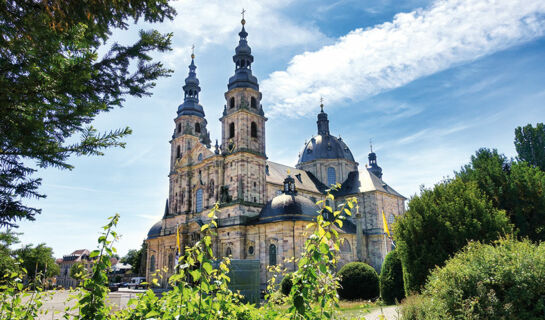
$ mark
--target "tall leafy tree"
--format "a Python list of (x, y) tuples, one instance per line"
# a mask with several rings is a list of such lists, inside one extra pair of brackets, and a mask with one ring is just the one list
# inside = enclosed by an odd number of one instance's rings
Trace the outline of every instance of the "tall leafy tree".
[(90, 125), (93, 119), (99, 114), (121, 106), (127, 96), (141, 97), (149, 95), (156, 79), (169, 75), (171, 71), (158, 62), (152, 60), (151, 53), (170, 50), (171, 34), (161, 34), (154, 30), (140, 32), (138, 41), (130, 45), (112, 44), (104, 56), (99, 57), (98, 49), (107, 42), (113, 29), (127, 29), (129, 21), (161, 22), (172, 18), (176, 11), (164, 0), (75, 1), (63, 0), (0, 0), (0, 123), (0, 226), (15, 226), (19, 219), (34, 220), (40, 209), (25, 205), (23, 199), (33, 197), (45, 197), (38, 191), (41, 181), (32, 175), (38, 168), (53, 167), (64, 169), (73, 169), (68, 162), (70, 155), (101, 155), (105, 148), (125, 145), (120, 139), (131, 132), (129, 128), (116, 129), (108, 132), (99, 132)]
[(0, 278), (9, 271), (15, 271), (17, 268), (17, 263), (12, 251), (11, 246), (19, 242), (18, 237), (19, 233), (15, 233), (10, 229), (8, 229), (4, 232), (0, 232)]
[(123, 263), (129, 264), (132, 268), (132, 272), (136, 274), (145, 275), (146, 271), (145, 269), (146, 251), (146, 245), (143, 241), (141, 248), (137, 250), (135, 249), (130, 249), (126, 255), (120, 260)]
[(413, 292), (418, 292), (424, 284), (428, 275), (433, 268), (444, 265), (445, 261), (462, 248), (471, 240), (477, 240), (485, 242), (496, 240), (500, 235), (512, 233), (512, 227), (504, 211), (497, 209), (483, 194), (475, 182), (464, 182), (460, 179), (453, 179), (436, 184), (433, 189), (422, 189), (420, 195), (412, 197), (408, 204), (408, 209), (404, 216), (394, 224), (394, 236), (397, 243), (397, 251), (402, 263), (405, 291), (407, 295)]
[(471, 157), (470, 163), (464, 166), (460, 172), (455, 175), (466, 182), (475, 182), (481, 190), (492, 202), (494, 206), (505, 211), (516, 228), (518, 237), (527, 237), (534, 241), (545, 241), (545, 172), (536, 167), (525, 162), (512, 162), (503, 155), (494, 150), (483, 148), (477, 151), (475, 155)]
[(542, 123), (537, 123), (535, 128), (530, 124), (523, 127), (517, 127), (515, 130), (515, 138), (514, 142), (519, 159), (537, 167), (544, 171), (545, 171), (545, 125)]
[(59, 266), (57, 265), (53, 256), (53, 248), (47, 247), (45, 243), (43, 243), (36, 246), (28, 245), (14, 251), (15, 255), (22, 261), (22, 265), (27, 271), (27, 276), (31, 281), (35, 279), (37, 272), (46, 277), (51, 277), (59, 274)]

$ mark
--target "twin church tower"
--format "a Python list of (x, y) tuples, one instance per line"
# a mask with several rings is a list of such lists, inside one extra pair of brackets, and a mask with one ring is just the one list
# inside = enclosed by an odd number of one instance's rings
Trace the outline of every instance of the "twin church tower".
[(226, 103), (221, 118), (221, 144), (217, 141), (212, 145), (203, 108), (199, 101), (200, 88), (193, 53), (184, 87), (184, 102), (178, 107), (171, 147), (169, 182), (169, 195), (162, 219), (149, 230), (147, 238), (147, 278), (157, 269), (168, 268), (167, 276), (173, 272), (176, 261), (176, 230), (180, 229), (182, 249), (200, 240), (200, 226), (208, 221), (207, 214), (216, 202), (220, 204), (217, 233), (213, 241), (214, 254), (218, 257), (230, 256), (234, 259), (260, 260), (260, 277), (263, 285), (268, 278), (267, 266), (282, 263), (284, 259), (300, 256), (306, 237), (305, 225), (317, 215), (318, 209), (314, 202), (325, 198), (325, 193), (331, 184), (340, 183), (341, 187), (335, 194), (337, 202), (355, 195), (360, 207), (338, 232), (345, 239), (341, 253), (341, 264), (352, 261), (364, 261), (378, 269), (391, 246), (390, 241), (382, 233), (382, 210), (390, 221), (404, 212), (404, 198), (382, 180), (382, 172), (372, 151), (369, 155), (369, 166), (360, 172), (350, 150), (343, 140), (330, 134), (328, 116), (322, 109), (318, 116), (318, 133), (306, 142), (295, 168), (266, 160), (265, 117), (261, 103), (262, 97), (257, 79), (252, 73), (253, 56), (247, 38), (244, 19), (242, 19), (242, 29), (239, 33), (240, 39), (233, 58), (235, 73), (228, 81), (228, 90), (225, 94)]

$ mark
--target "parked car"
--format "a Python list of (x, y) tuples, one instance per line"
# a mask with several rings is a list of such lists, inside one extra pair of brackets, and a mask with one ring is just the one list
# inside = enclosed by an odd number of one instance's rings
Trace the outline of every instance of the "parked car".
[(127, 286), (130, 289), (145, 289), (145, 285), (141, 284), (146, 281), (145, 277), (132, 277), (130, 281)]

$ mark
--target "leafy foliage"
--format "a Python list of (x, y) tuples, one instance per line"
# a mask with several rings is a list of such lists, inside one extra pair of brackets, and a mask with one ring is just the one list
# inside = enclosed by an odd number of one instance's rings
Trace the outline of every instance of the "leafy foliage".
[(415, 299), (405, 304), (402, 310), (405, 319), (542, 319), (545, 313), (545, 288), (543, 284), (545, 280), (545, 244), (536, 245), (527, 240), (519, 241), (509, 238), (497, 241), (491, 245), (477, 242), (471, 243), (446, 263), (444, 267), (433, 271), (420, 299)]
[(401, 261), (398, 256), (396, 249), (387, 254), (381, 268), (381, 272), (379, 277), (380, 291), (380, 295), (386, 304), (392, 304), (399, 303), (405, 297), (402, 268)]
[(119, 140), (131, 132), (129, 127), (101, 133), (89, 125), (97, 115), (122, 105), (126, 96), (140, 97), (149, 95), (156, 79), (169, 75), (170, 70), (165, 69), (161, 63), (152, 61), (151, 53), (169, 50), (171, 34), (162, 35), (156, 31), (141, 31), (137, 42), (127, 46), (114, 43), (106, 55), (99, 58), (98, 49), (106, 43), (113, 29), (128, 29), (127, 20), (144, 20), (151, 23), (171, 19), (176, 11), (164, 0), (142, 1), (78, 1), (56, 0), (43, 1), (23, 0), (1, 0), (0, 5), (0, 60), (2, 64), (0, 71), (0, 164), (0, 225), (15, 226), (18, 219), (33, 219), (41, 210), (24, 205), (22, 199), (45, 197), (37, 191), (42, 181), (32, 176), (36, 169), (33, 163), (40, 168), (49, 167), (72, 169), (67, 159), (72, 155), (101, 155), (105, 148), (125, 145)]
[(292, 281), (292, 277), (291, 274), (286, 274), (282, 280), (280, 285), (281, 293), (287, 296), (290, 294), (291, 289), (293, 285)]
[(88, 274), (87, 270), (84, 265), (84, 264), (80, 262), (75, 262), (71, 267), (69, 273), (70, 277), (78, 281), (82, 280), (86, 278)]
[(474, 181), (496, 208), (505, 210), (518, 232), (521, 238), (527, 237), (535, 241), (545, 241), (545, 226), (543, 222), (545, 218), (545, 171), (524, 162), (509, 162), (506, 157), (493, 150), (483, 148), (477, 151), (468, 165), (464, 166), (457, 176), (467, 182)]
[(367, 300), (376, 298), (379, 294), (379, 279), (376, 271), (372, 267), (365, 263), (361, 262), (350, 262), (342, 267), (339, 273), (341, 287), (338, 290), (340, 297), (348, 300), (363, 299)]
[(10, 229), (8, 229), (4, 232), (0, 232), (0, 278), (4, 275), (9, 272), (10, 273), (15, 271), (18, 269), (17, 262), (12, 251), (10, 247), (14, 244), (18, 243), (19, 241), (17, 236), (20, 234), (14, 232)]
[(523, 127), (517, 127), (515, 130), (515, 145), (518, 155), (518, 159), (528, 163), (539, 168), (543, 171), (545, 171), (545, 125), (542, 123), (537, 123), (535, 128), (530, 124)]
[(412, 198), (409, 202), (407, 213), (394, 224), (394, 236), (397, 242), (397, 250), (402, 263), (405, 291), (407, 295), (413, 292), (419, 292), (431, 270), (437, 266), (442, 266), (446, 260), (472, 240), (488, 242), (498, 239), (502, 235), (512, 233), (512, 227), (504, 211), (495, 208), (474, 182), (464, 182), (460, 179), (453, 179), (436, 184), (433, 189), (422, 189), (420, 195)]
[(38, 273), (46, 278), (55, 276), (59, 274), (59, 266), (57, 265), (53, 256), (53, 249), (42, 243), (34, 247), (31, 245), (26, 245), (25, 247), (15, 250), (14, 253), (22, 262), (22, 266), (27, 270), (27, 276), (31, 282), (33, 281)]

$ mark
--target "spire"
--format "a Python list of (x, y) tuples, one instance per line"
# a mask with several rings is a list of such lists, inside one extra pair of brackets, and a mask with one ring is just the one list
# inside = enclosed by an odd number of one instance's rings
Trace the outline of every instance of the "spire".
[(251, 65), (254, 59), (247, 41), (248, 34), (245, 29), (245, 25), (246, 21), (244, 17), (245, 10), (243, 9), (241, 13), (242, 14), (242, 18), (241, 22), (242, 26), (239, 36), (240, 37), (238, 46), (235, 49), (235, 54), (233, 57), (233, 61), (235, 64), (235, 75), (229, 79), (228, 88), (230, 90), (236, 88), (251, 88), (255, 90), (259, 90), (258, 82), (256, 77), (252, 75)]
[(324, 109), (323, 101), (323, 97), (321, 97), (320, 100), (321, 104), (320, 105), (321, 111), (318, 115), (317, 125), (318, 129), (318, 134), (321, 135), (328, 135), (330, 134), (329, 129), (329, 122), (327, 113), (324, 112), (323, 107)]
[(376, 176), (381, 179), (382, 177), (382, 169), (377, 163), (377, 157), (375, 153), (373, 151), (372, 140), (370, 140), (370, 151), (371, 151), (368, 156), (369, 162), (369, 166), (367, 169)]
[(178, 115), (193, 115), (201, 117), (205, 117), (204, 111), (202, 107), (199, 103), (199, 94), (201, 90), (197, 76), (195, 71), (197, 67), (194, 62), (195, 55), (194, 52), (194, 44), (192, 47), (191, 62), (189, 66), (188, 65), (189, 71), (188, 76), (185, 80), (185, 85), (183, 86), (184, 94), (184, 102), (178, 108)]

